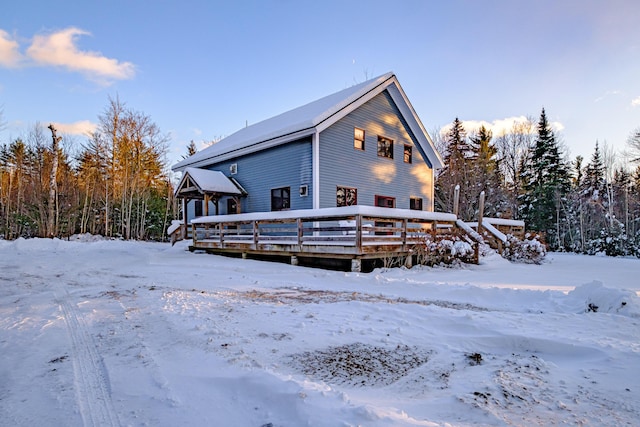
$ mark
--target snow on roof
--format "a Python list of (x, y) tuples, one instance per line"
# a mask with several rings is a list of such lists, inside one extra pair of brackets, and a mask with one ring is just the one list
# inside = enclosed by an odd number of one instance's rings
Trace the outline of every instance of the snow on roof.
[(314, 132), (316, 127), (321, 124), (373, 90), (395, 78), (394, 73), (390, 72), (380, 76), (327, 96), (302, 106), (244, 128), (199, 152), (176, 164), (171, 169), (176, 170), (181, 170), (188, 166), (203, 166), (211, 159), (215, 159), (231, 152), (254, 146), (256, 144), (284, 137), (298, 138)]
[(230, 194), (241, 194), (241, 192), (231, 180), (221, 172), (203, 169), (189, 167), (185, 169), (183, 177), (188, 174), (201, 190), (207, 192)]

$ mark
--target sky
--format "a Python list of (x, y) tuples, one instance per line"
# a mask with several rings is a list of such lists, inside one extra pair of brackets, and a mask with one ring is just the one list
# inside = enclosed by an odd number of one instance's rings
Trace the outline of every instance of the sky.
[(390, 71), (394, 72), (426, 129), (433, 134), (459, 117), (470, 131), (481, 122), (498, 134), (514, 121), (528, 116), (537, 121), (543, 107), (570, 159), (580, 154), (589, 160), (596, 142), (622, 152), (629, 134), (640, 125), (640, 2), (633, 0), (584, 0), (424, 1), (280, 0), (248, 1), (24, 1), (5, 2), (0, 13), (0, 106), (4, 125), (0, 133), (0, 143), (7, 143), (27, 133), (35, 123), (53, 123), (76, 147), (87, 140), (86, 134), (96, 126), (111, 97), (150, 117), (169, 138), (168, 164), (179, 162), (191, 139), (201, 148), (205, 143), (232, 134), (239, 129)]

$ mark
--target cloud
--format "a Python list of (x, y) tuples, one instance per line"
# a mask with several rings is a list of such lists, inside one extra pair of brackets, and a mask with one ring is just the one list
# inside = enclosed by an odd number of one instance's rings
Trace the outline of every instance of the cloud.
[(602, 95), (594, 100), (594, 103), (597, 103), (601, 101), (610, 96), (620, 95), (621, 93), (621, 91), (617, 90), (611, 90), (607, 91)]
[(0, 65), (9, 68), (14, 68), (19, 66), (22, 60), (22, 56), (19, 51), (19, 43), (16, 41), (11, 39), (10, 35), (5, 31), (0, 29)]
[(90, 35), (89, 32), (72, 27), (45, 35), (35, 35), (32, 43), (26, 52), (27, 56), (39, 66), (54, 66), (61, 67), (74, 72), (80, 72), (90, 79), (107, 85), (113, 80), (129, 79), (135, 76), (135, 66), (129, 62), (120, 62), (116, 59), (108, 58), (98, 52), (82, 51), (76, 46), (77, 38), (83, 35)]
[(640, 96), (638, 97), (637, 97), (631, 101), (631, 106), (634, 107), (640, 106)]
[(85, 120), (67, 124), (61, 123), (54, 123), (55, 128), (58, 132), (73, 135), (80, 135), (85, 136), (92, 133), (97, 129), (97, 125), (87, 120)]

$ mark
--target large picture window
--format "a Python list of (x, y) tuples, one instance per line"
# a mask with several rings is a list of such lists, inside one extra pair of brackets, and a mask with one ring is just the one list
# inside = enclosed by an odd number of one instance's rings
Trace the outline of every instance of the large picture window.
[(378, 148), (377, 152), (378, 156), (393, 159), (393, 141), (387, 137), (378, 136)]
[(338, 186), (336, 192), (336, 205), (337, 207), (357, 205), (357, 188), (343, 187)]
[(290, 209), (290, 187), (285, 187), (281, 188), (271, 189), (271, 211), (279, 211), (286, 210)]
[(354, 148), (360, 150), (365, 150), (365, 131), (362, 129), (358, 128), (354, 128)]

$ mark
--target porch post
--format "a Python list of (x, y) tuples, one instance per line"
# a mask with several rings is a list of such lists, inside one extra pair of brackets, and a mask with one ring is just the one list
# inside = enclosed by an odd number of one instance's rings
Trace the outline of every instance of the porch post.
[(186, 239), (187, 237), (187, 228), (188, 224), (187, 217), (187, 206), (188, 202), (187, 197), (182, 197), (183, 218), (182, 235), (182, 239)]

